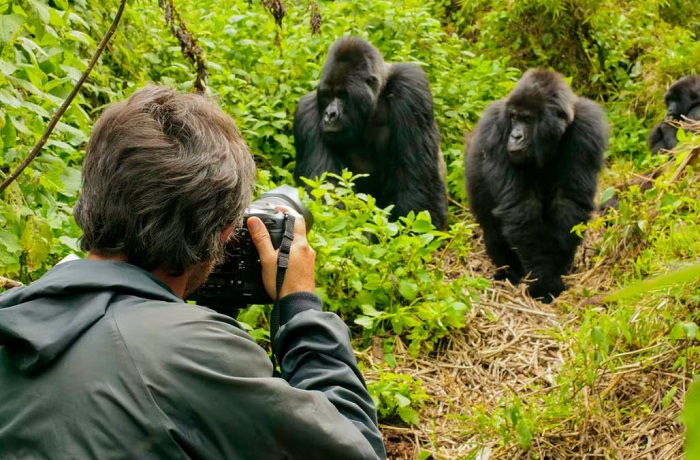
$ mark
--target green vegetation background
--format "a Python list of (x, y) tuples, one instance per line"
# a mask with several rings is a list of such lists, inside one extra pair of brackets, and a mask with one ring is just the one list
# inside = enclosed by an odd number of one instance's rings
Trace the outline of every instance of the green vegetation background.
[[(467, 212), (462, 173), (463, 134), (473, 128), (487, 104), (507, 94), (524, 70), (533, 66), (551, 67), (568, 76), (575, 90), (605, 105), (613, 130), (601, 192), (607, 197), (612, 185), (663, 163), (667, 158), (650, 158), (645, 144), (649, 131), (664, 113), (662, 96), (666, 86), (683, 75), (700, 72), (700, 6), (693, 0), (608, 1), (510, 0), (435, 0), (319, 2), (323, 23), (317, 36), (310, 32), (311, 9), (306, 1), (289, 1), (281, 28), (257, 1), (178, 0), (175, 4), (207, 55), (210, 74), (208, 89), (238, 124), (259, 165), (260, 191), (291, 180), (294, 158), (291, 120), (298, 98), (315, 87), (328, 46), (340, 35), (357, 34), (376, 44), (388, 61), (419, 62), (430, 77), (448, 172), (452, 227), (446, 232), (434, 231), (425, 213), (391, 224), (370, 197), (350, 194), (351, 174), (337, 188), (318, 180), (308, 202), (317, 219), (311, 235), (318, 254), (318, 285), (326, 306), (344, 316), (362, 347), (379, 336), (385, 363), (373, 365), (381, 377), (369, 384), (383, 420), (417, 425), (428, 399), (419, 378), (393, 373), (397, 340), (408, 346), (408, 356), (430, 359), (442, 339), (463, 329), (466, 312), (474, 308), (489, 282), (461, 271), (475, 249), (475, 225)], [(136, 88), (153, 81), (191, 91), (194, 73), (166, 26), (157, 1), (131, 1), (115, 36), (81, 93), (65, 115), (40, 156), (0, 198), (0, 275), (26, 283), (36, 279), (68, 253), (77, 252), (79, 231), (70, 214), (80, 188), (80, 163), (92, 124), (105, 105), (128, 96)], [(676, 356), (671, 371), (692, 379), (698, 366), (697, 325), (700, 292), (696, 272), (690, 283), (676, 282), (604, 305), (580, 309), (564, 340), (574, 340), (576, 353), (556, 377), (557, 389), (538, 401), (507, 400), (496, 411), (455, 410), (466, 440), (476, 435), (528, 450), (539, 432), (568, 429), (581, 423), (579, 389), (593, 386), (597, 374), (636, 362), (644, 364), (654, 353), (666, 351)], [(71, 90), (109, 24), (119, 2), (112, 0), (0, 0), (0, 180), (16, 167), (41, 136), (50, 117)], [(700, 240), (697, 174), (694, 170), (672, 183), (670, 170), (645, 194), (634, 187), (623, 194), (619, 212), (592, 222), (588, 231), (596, 235), (592, 260), (606, 266), (607, 291), (698, 263)], [(625, 417), (643, 416), (683, 400), (686, 386), (672, 386), (658, 407), (631, 406)], [(266, 343), (264, 306), (247, 309), (243, 318), (256, 340)], [(687, 411), (686, 421), (700, 440), (700, 410)], [(596, 296), (598, 286), (577, 286), (576, 300)], [(686, 137), (677, 165), (698, 140)], [(376, 233), (380, 244), (368, 244), (364, 232)], [(700, 407), (700, 390), (688, 404)], [(696, 454), (700, 459), (700, 445), (688, 445)], [(574, 305), (562, 304), (562, 310), (570, 314)]]

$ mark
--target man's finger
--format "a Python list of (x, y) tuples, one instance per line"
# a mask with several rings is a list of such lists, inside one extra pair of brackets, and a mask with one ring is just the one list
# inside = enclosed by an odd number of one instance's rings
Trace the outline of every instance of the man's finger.
[(306, 230), (305, 221), (302, 215), (295, 210), (291, 208), (284, 206), (276, 206), (277, 210), (288, 213), (295, 218), (294, 225), (294, 240), (297, 241), (302, 238), (306, 240)]
[(247, 224), (251, 239), (256, 248), (261, 260), (268, 260), (272, 258), (276, 258), (276, 252), (272, 244), (271, 239), (266, 227), (260, 219), (256, 217), (252, 217), (247, 220)]

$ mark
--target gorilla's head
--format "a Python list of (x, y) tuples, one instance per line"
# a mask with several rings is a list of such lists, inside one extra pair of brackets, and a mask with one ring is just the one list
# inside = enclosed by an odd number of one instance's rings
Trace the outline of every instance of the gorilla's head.
[(668, 90), (664, 96), (667, 108), (667, 116), (676, 120), (680, 120), (682, 115), (687, 115), (692, 109), (700, 104), (700, 76), (686, 76), (675, 82)]
[(509, 119), (509, 135), (507, 148), (511, 162), (521, 165), (533, 164), (539, 167), (544, 166), (556, 153), (559, 141), (574, 118), (574, 107), (577, 97), (560, 74), (542, 69), (535, 69), (527, 71), (510, 94), (506, 102), (506, 114)]
[(345, 37), (336, 41), (329, 50), (328, 57), (323, 67), (320, 82), (317, 89), (317, 102), (322, 121), (322, 131), (324, 140), (334, 143), (341, 143), (358, 139), (367, 124), (373, 117), (377, 106), (377, 102), (386, 78), (386, 66), (380, 53), (372, 44), (355, 37)]

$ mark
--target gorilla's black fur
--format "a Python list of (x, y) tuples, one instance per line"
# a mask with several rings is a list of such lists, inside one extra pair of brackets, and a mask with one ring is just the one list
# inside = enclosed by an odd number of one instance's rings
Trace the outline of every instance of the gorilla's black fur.
[(667, 119), (657, 124), (652, 131), (649, 138), (648, 143), (652, 153), (656, 153), (661, 149), (671, 150), (676, 146), (677, 142), (676, 132), (678, 128), (668, 123), (668, 121), (680, 121), (685, 117), (691, 120), (700, 120), (700, 76), (686, 76), (675, 82), (667, 91), (664, 96), (667, 109)]
[(576, 225), (588, 221), (593, 208), (597, 182), (609, 136), (609, 128), (599, 105), (587, 99), (577, 97), (559, 74), (542, 69), (528, 71), (507, 98), (491, 104), (485, 111), (467, 148), (465, 164), (467, 187), (471, 209), (483, 230), (487, 252), (497, 267), (496, 278), (518, 283), (527, 273), (534, 280), (528, 288), (531, 296), (549, 301), (567, 287), (560, 278), (570, 270), (580, 238), (570, 230)]
[(296, 153), (296, 167), (294, 173), (298, 183), (301, 177), (315, 178), (325, 172), (340, 173), (344, 167), (357, 174), (362, 173), (370, 175), (357, 181), (356, 191), (373, 195), (381, 208), (394, 204), (393, 218), (415, 211), (428, 210), (436, 228), (444, 228), (446, 224), (447, 204), (443, 159), (439, 148), (440, 136), (434, 119), (432, 94), (424, 71), (416, 64), (387, 64), (374, 46), (359, 38), (346, 37), (338, 40), (330, 48), (317, 89), (301, 98), (294, 117), (294, 130)]

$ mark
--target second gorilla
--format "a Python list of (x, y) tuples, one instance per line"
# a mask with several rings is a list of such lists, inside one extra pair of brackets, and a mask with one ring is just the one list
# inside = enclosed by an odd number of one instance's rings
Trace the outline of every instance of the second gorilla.
[(465, 170), (470, 207), (483, 230), (487, 253), (497, 266), (496, 279), (507, 279), (518, 284), (528, 273), (533, 280), (528, 290), (532, 297), (550, 301), (566, 288), (560, 276), (568, 273), (581, 240), (571, 229), (578, 224), (588, 221), (593, 208), (598, 176), (603, 163), (603, 154), (608, 144), (609, 130), (601, 107), (588, 99), (577, 97), (559, 74), (541, 69), (526, 72), (507, 98), (491, 104), (481, 118), (466, 153)]
[(301, 177), (315, 178), (325, 172), (340, 173), (345, 167), (356, 174), (369, 174), (356, 182), (356, 191), (374, 196), (379, 207), (394, 205), (392, 217), (396, 218), (412, 211), (428, 210), (434, 225), (441, 230), (446, 226), (447, 208), (444, 163), (439, 147), (440, 137), (434, 118), (432, 96), (425, 72), (416, 64), (386, 64), (379, 51), (366, 41), (353, 37), (344, 37), (335, 42), (330, 49), (317, 89), (301, 98), (294, 117), (294, 132), (296, 152), (295, 178), (299, 181)]

